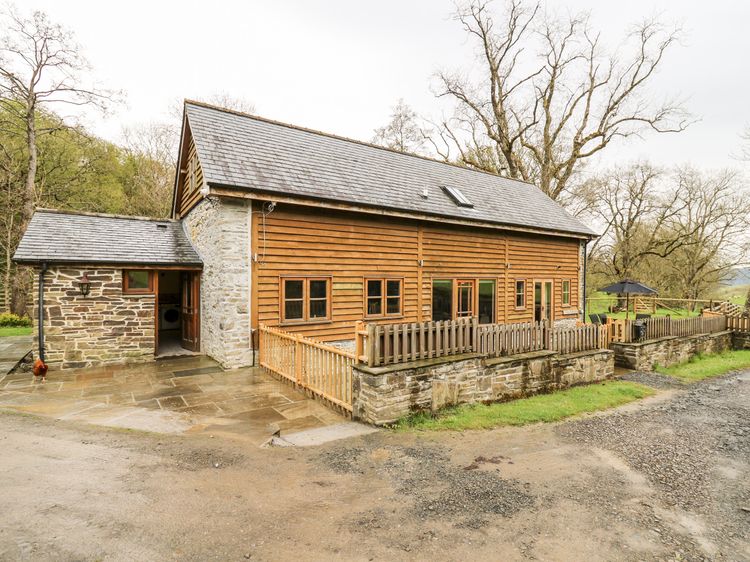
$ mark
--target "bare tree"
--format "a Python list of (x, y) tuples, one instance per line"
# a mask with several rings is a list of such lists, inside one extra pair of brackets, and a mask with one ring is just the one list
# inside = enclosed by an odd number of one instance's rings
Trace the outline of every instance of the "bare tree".
[(419, 121), (419, 117), (403, 99), (399, 99), (396, 105), (392, 107), (390, 121), (383, 127), (376, 129), (372, 143), (403, 152), (419, 153), (423, 150), (425, 143), (425, 133)]
[[(70, 32), (49, 21), (47, 15), (40, 11), (33, 12), (30, 17), (23, 16), (10, 5), (0, 16), (0, 105), (6, 115), (21, 122), (25, 139), (26, 161), (24, 188), (21, 195), (22, 207), (18, 226), (19, 232), (24, 232), (33, 213), (36, 199), (36, 180), (39, 161), (39, 136), (51, 133), (57, 129), (53, 127), (37, 128), (37, 114), (43, 107), (62, 104), (70, 106), (92, 105), (103, 109), (113, 97), (113, 93), (85, 84), (84, 76), (88, 70), (88, 64)], [(24, 310), (29, 280), (26, 275), (15, 275), (14, 308), (20, 311)], [(5, 131), (13, 131), (15, 127), (8, 127)]]
[(725, 170), (711, 173), (701, 172), (692, 168), (681, 168), (676, 173), (677, 206), (681, 209), (679, 217), (670, 227), (676, 239), (682, 238), (684, 242), (665, 264), (665, 268), (672, 273), (674, 284), (687, 299), (695, 299), (712, 287), (727, 278), (737, 265), (747, 265), (749, 249), (748, 231), (750, 227), (750, 198), (741, 183), (739, 174), (735, 171)]
[(527, 5), (521, 0), (510, 0), (501, 19), (496, 20), (490, 12), (488, 0), (473, 0), (458, 9), (455, 16), (478, 47), (482, 79), (476, 82), (462, 72), (439, 72), (436, 95), (456, 101), (456, 115), (442, 124), (443, 157), (452, 149), (466, 165), (476, 166), (478, 162), (472, 155), (489, 149), (492, 155), (492, 168), (505, 169), (511, 177), (534, 182), (552, 198), (557, 199), (565, 192), (571, 179), (585, 161), (606, 148), (614, 140), (641, 134), (646, 131), (681, 132), (689, 123), (681, 104), (673, 99), (657, 104), (646, 89), (671, 46), (678, 40), (678, 30), (667, 30), (656, 21), (646, 21), (636, 26), (617, 52), (605, 54), (598, 32), (592, 30), (586, 17), (578, 15), (559, 20), (543, 14), (539, 4)]

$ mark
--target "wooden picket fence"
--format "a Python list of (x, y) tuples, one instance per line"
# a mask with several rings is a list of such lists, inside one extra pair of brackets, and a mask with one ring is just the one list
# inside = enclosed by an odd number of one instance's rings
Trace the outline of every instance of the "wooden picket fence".
[(356, 356), (360, 362), (372, 367), (396, 364), (419, 360), (459, 355), (465, 353), (477, 353), (490, 357), (507, 356), (543, 350), (554, 350), (562, 354), (606, 348), (608, 341), (606, 328), (590, 325), (567, 328), (556, 328), (544, 323), (490, 324), (478, 324), (476, 317), (456, 320), (414, 323), (386, 324), (382, 325), (358, 323), (356, 331)]
[(740, 332), (750, 332), (750, 317), (727, 317), (727, 329), (729, 329)]
[(645, 336), (644, 341), (652, 340), (672, 336), (684, 337), (694, 335), (720, 332), (732, 328), (732, 322), (743, 319), (737, 318), (729, 318), (725, 316), (718, 316), (711, 315), (679, 319), (668, 317), (655, 317), (642, 320), (618, 320), (610, 319), (606, 325), (609, 342), (630, 343), (636, 340), (635, 325), (639, 322), (645, 323)]
[(297, 334), (293, 334), (279, 329), (260, 325), (259, 330), (260, 334), (259, 351), (260, 355), (259, 364), (270, 371), (305, 389), (315, 397), (320, 398), (350, 413), (352, 409), (352, 367), (356, 361), (355, 354), (314, 340)]

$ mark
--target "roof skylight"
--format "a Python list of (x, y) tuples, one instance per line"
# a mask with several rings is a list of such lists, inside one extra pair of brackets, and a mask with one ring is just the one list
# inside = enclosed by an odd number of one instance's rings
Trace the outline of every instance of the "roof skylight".
[(442, 186), (442, 188), (447, 195), (459, 206), (462, 207), (473, 208), (474, 204), (463, 194), (459, 188), (451, 186)]

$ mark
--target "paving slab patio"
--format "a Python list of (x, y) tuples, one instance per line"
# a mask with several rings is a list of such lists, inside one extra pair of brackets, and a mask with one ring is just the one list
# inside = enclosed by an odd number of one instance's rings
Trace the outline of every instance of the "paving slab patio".
[(0, 381), (0, 407), (26, 413), (99, 425), (163, 433), (186, 433), (207, 432), (263, 444), (275, 434), (288, 434), (342, 423), (346, 419), (285, 383), (277, 380), (258, 367), (225, 371), (213, 360), (204, 356), (189, 356), (158, 360), (153, 362), (62, 371), (49, 370), (46, 382), (35, 380), (31, 373), (16, 373), (5, 375)]
[(8, 336), (4, 337), (0, 337), (0, 380), (1, 382), (5, 375), (12, 369), (32, 350), (33, 344), (33, 340), (31, 336)]

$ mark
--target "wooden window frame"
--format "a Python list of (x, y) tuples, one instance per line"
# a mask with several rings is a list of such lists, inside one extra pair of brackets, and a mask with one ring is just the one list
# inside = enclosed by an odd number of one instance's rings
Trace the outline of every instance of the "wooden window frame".
[[(432, 284), (436, 281), (450, 281), (452, 284), (452, 304), (451, 319), (478, 317), (479, 307), (479, 285), (481, 281), (490, 281), (494, 282), (493, 298), (494, 306), (493, 310), (494, 322), (497, 322), (498, 316), (498, 300), (499, 296), (498, 289), (500, 285), (500, 280), (496, 277), (459, 277), (435, 276), (430, 279), (430, 288), (432, 291)], [(458, 317), (458, 292), (459, 283), (472, 283), (472, 290), (471, 315)], [(430, 311), (432, 314), (432, 302)]]
[[(154, 271), (145, 269), (134, 268), (122, 269), (122, 293), (125, 295), (139, 295), (154, 294)], [(146, 272), (148, 275), (148, 287), (144, 288), (133, 288), (129, 287), (128, 274), (131, 271)]]
[[(332, 276), (280, 276), (279, 293), (279, 325), (303, 325), (330, 323), (332, 315)], [(300, 319), (285, 319), (285, 297), (286, 281), (302, 281), (302, 301), (303, 317)], [(326, 288), (326, 316), (322, 317), (310, 318), (309, 313), (310, 306), (309, 287), (311, 281), (324, 281), (327, 283)]]
[[(400, 318), (404, 316), (404, 277), (363, 277), (363, 315), (365, 319)], [(368, 314), (368, 302), (370, 298), (368, 294), (368, 281), (379, 281), (382, 283), (381, 308), (381, 314), (373, 315)], [(399, 290), (399, 311), (396, 313), (387, 313), (387, 281), (398, 281), (400, 285)], [(373, 299), (378, 297), (372, 297)]]
[[(572, 281), (569, 279), (563, 279), (561, 282), (561, 307), (572, 307)], [(567, 297), (567, 303), (566, 300), (566, 295), (565, 286), (566, 282), (568, 284)]]
[[(526, 310), (528, 301), (527, 288), (528, 284), (526, 279), (514, 279), (514, 291), (513, 295), (514, 301), (514, 306), (515, 310)], [(521, 294), (523, 298), (523, 304), (520, 306), (518, 306), (518, 295)], [(523, 289), (519, 294), (518, 287), (519, 282), (523, 284)]]
[[(477, 290), (477, 279), (473, 278), (453, 278), (453, 308), (452, 315), (453, 319), (466, 318), (474, 317), (476, 313), (478, 293)], [(459, 284), (464, 284), (471, 287), (471, 298), (469, 315), (458, 316), (459, 296)]]
[(493, 288), (493, 319), (491, 323), (497, 323), (498, 311), (498, 287), (500, 283), (498, 279), (494, 277), (481, 277), (476, 279), (475, 289), (475, 314), (479, 319), (479, 309), (480, 287), (481, 281), (491, 281), (494, 283)]

